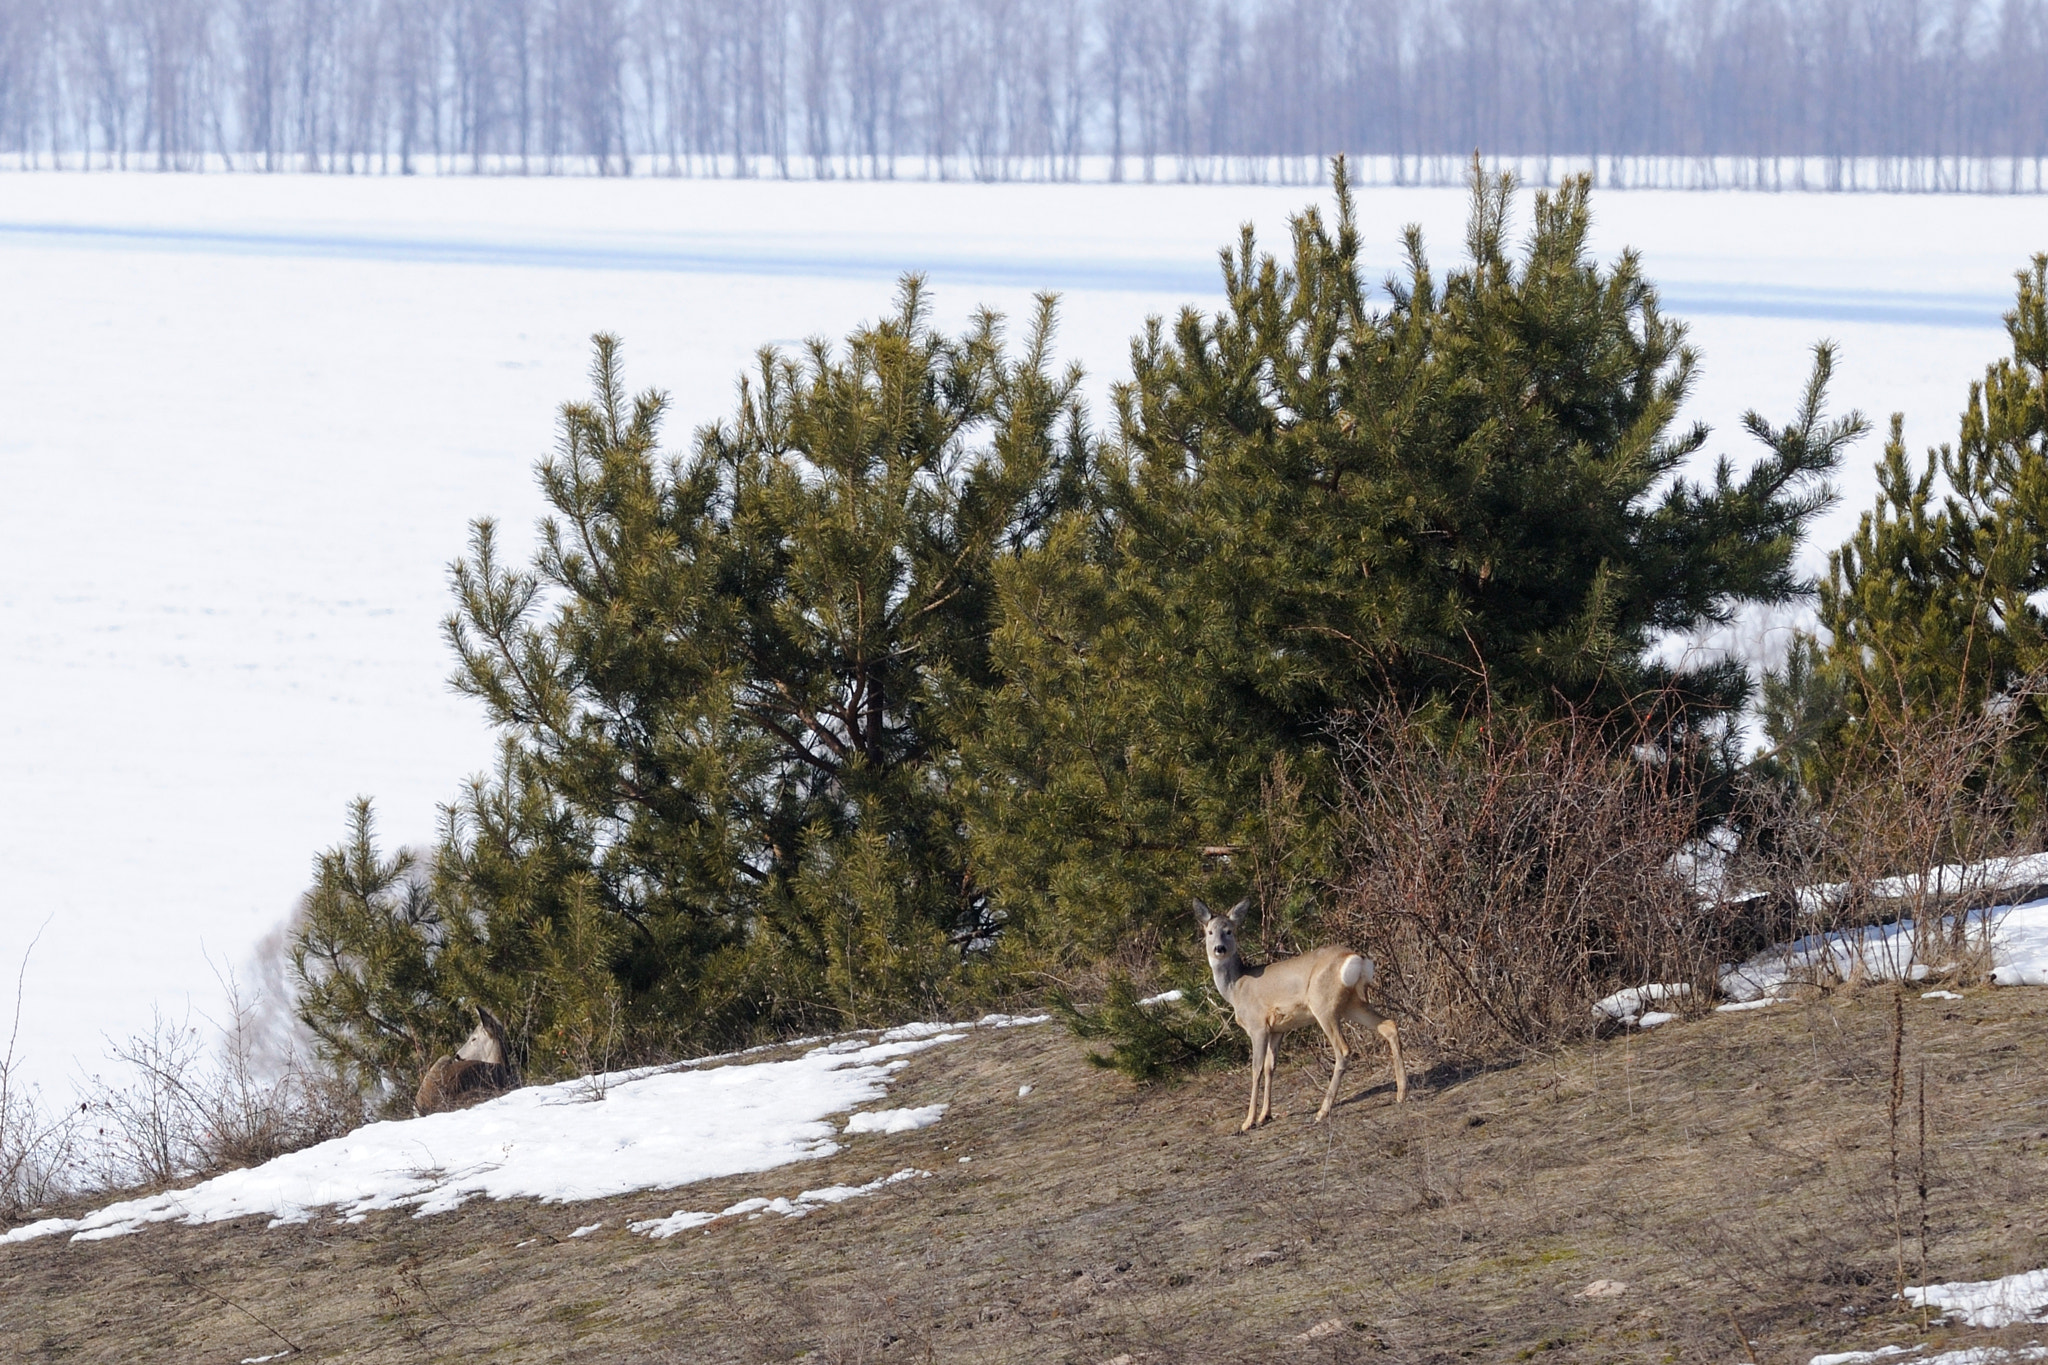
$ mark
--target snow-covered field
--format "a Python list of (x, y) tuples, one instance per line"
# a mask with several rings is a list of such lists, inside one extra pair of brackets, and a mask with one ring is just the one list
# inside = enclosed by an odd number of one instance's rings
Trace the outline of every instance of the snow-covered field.
[[(19, 1044), (28, 1072), (52, 1087), (99, 1064), (103, 1036), (143, 1029), (153, 1007), (218, 1011), (217, 967), (242, 967), (259, 938), (284, 918), (355, 794), (376, 796), (387, 841), (426, 841), (439, 803), (490, 754), (478, 715), (444, 687), (445, 568), (478, 514), (524, 528), (539, 511), (530, 466), (550, 444), (555, 405), (582, 394), (589, 332), (623, 333), (633, 382), (671, 391), (675, 437), (729, 409), (733, 380), (758, 344), (840, 333), (886, 307), (898, 271), (926, 268), (950, 325), (984, 302), (1019, 315), (1040, 287), (1065, 294), (1063, 344), (1106, 388), (1144, 314), (1215, 300), (1215, 250), (1248, 218), (1272, 241), (1304, 189), (1175, 186), (341, 179), (236, 176), (4, 175), (0, 198), (0, 633), (11, 653), (0, 679), (0, 958), (8, 981), (33, 937)], [(2000, 350), (2011, 272), (2048, 242), (2036, 199), (1632, 193), (1597, 198), (1599, 249), (1635, 246), (1706, 354), (1694, 413), (1719, 431), (1709, 450), (1748, 454), (1734, 421), (1746, 406), (1786, 415), (1816, 337), (1841, 343), (1839, 405), (1906, 412), (1916, 446), (1951, 436), (1967, 382)], [(1422, 222), (1441, 262), (1456, 258), (1466, 203), (1457, 191), (1371, 190), (1359, 202), (1371, 257), (1392, 268), (1401, 225)], [(1875, 440), (1859, 454), (1850, 497), (1819, 538), (1837, 541), (1867, 498)]]

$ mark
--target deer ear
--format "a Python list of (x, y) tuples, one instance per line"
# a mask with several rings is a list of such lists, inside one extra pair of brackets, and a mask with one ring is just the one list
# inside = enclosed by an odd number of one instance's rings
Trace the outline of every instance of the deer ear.
[(1239, 902), (1229, 911), (1227, 916), (1234, 928), (1241, 927), (1245, 919), (1251, 903), (1248, 897)]
[(1214, 918), (1214, 914), (1206, 904), (1199, 898), (1194, 898), (1193, 905), (1198, 922), (1205, 926)]

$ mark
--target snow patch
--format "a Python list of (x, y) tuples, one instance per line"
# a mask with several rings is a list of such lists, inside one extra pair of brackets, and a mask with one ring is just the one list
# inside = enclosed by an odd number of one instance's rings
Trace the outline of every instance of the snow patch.
[[(199, 1224), (266, 1215), (273, 1225), (307, 1222), (324, 1209), (339, 1222), (360, 1222), (373, 1211), (409, 1207), (417, 1218), (448, 1211), (477, 1196), (567, 1202), (677, 1186), (831, 1156), (842, 1149), (836, 1116), (886, 1097), (891, 1078), (917, 1053), (964, 1038), (975, 1025), (929, 1023), (823, 1042), (797, 1057), (709, 1066), (703, 1062), (617, 1073), (607, 1078), (604, 1104), (588, 1103), (589, 1078), (521, 1089), (466, 1110), (365, 1126), (345, 1136), (180, 1190), (115, 1203), (76, 1219), (44, 1219), (0, 1235), (0, 1245), (65, 1233), (78, 1241), (120, 1236), (157, 1222)], [(844, 1132), (897, 1133), (937, 1123), (945, 1105), (912, 1108), (854, 1113)], [(869, 1191), (836, 1186), (772, 1206), (783, 1213)], [(1005, 1028), (1041, 1022), (1043, 1017), (991, 1016), (979, 1026)]]
[(1651, 1019), (1658, 1023), (1665, 1022), (1676, 1016), (1667, 1012), (1644, 1012), (1647, 1004), (1689, 998), (1693, 989), (1689, 983), (1650, 983), (1642, 986), (1627, 988), (1605, 997), (1593, 1005), (1592, 1010), (1595, 1020), (1606, 1019), (1630, 1025), (1652, 1026)]
[(2048, 1359), (2048, 1349), (2035, 1344), (2012, 1350), (1995, 1346), (1973, 1347), (1944, 1352), (1930, 1357), (1920, 1355), (1927, 1347), (1923, 1344), (1909, 1348), (1895, 1345), (1870, 1350), (1819, 1355), (1811, 1358), (1809, 1365), (1873, 1365), (1877, 1362), (1898, 1360), (1902, 1357), (1912, 1357), (1911, 1365), (2004, 1365)]
[(1051, 1018), (1051, 1014), (1013, 1015), (991, 1013), (974, 1022), (974, 1026), (982, 1028), (1005, 1028), (1031, 1026), (1048, 1022)]
[(1177, 1002), (1183, 999), (1183, 992), (1178, 989), (1174, 989), (1142, 999), (1137, 1002), (1140, 1006), (1147, 1006)]
[[(1770, 948), (1745, 963), (1724, 968), (1720, 983), (1722, 992), (1739, 1003), (1771, 997), (1795, 981), (1831, 978), (1845, 981), (1857, 973), (1866, 981), (1920, 981), (1956, 966), (1946, 960), (1930, 963), (1918, 959), (1919, 937), (1912, 919), (1904, 919), (1885, 924), (1853, 927), (1808, 935)], [(1939, 939), (1945, 946), (1959, 928), (1967, 941), (1989, 944), (1993, 963), (1993, 985), (2048, 985), (2048, 898), (2011, 906), (1995, 906), (1969, 911), (1959, 927), (1952, 917), (1944, 919)], [(2033, 871), (2034, 860), (2002, 860), (2022, 864)]]
[(2048, 1322), (2048, 1268), (1985, 1281), (1944, 1283), (1922, 1287), (1907, 1287), (1904, 1298), (1915, 1306), (1936, 1308), (1953, 1321), (1978, 1328), (2001, 1328), (2023, 1322)]
[(1814, 1356), (1808, 1365), (1870, 1365), (1870, 1363), (1913, 1354), (1924, 1349), (1924, 1346), (1909, 1347), (1894, 1345), (1868, 1351), (1856, 1351)]
[(905, 1180), (930, 1177), (931, 1172), (907, 1168), (860, 1186), (834, 1186), (802, 1192), (792, 1198), (753, 1198), (741, 1201), (718, 1212), (679, 1211), (669, 1217), (630, 1223), (627, 1230), (661, 1240), (727, 1218), (741, 1217), (756, 1218), (769, 1214), (791, 1217), (803, 1217), (819, 1208), (869, 1194)]
[(943, 1103), (924, 1107), (866, 1111), (852, 1114), (843, 1130), (848, 1135), (873, 1133), (882, 1134), (893, 1134), (911, 1131), (931, 1126), (939, 1121), (948, 1106)]

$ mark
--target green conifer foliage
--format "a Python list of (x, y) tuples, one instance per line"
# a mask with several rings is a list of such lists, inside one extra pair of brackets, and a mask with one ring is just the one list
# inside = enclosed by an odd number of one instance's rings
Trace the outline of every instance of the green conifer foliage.
[[(1680, 731), (1741, 702), (1747, 683), (1734, 665), (1677, 673), (1646, 661), (1657, 637), (1726, 619), (1741, 603), (1781, 601), (1804, 590), (1792, 554), (1861, 418), (1823, 417), (1830, 354), (1822, 348), (1797, 418), (1781, 429), (1747, 418), (1764, 452), (1743, 475), (1724, 457), (1704, 483), (1679, 475), (1707, 432), (1676, 424), (1696, 366), (1681, 325), (1666, 318), (1632, 253), (1603, 268), (1588, 255), (1589, 187), (1582, 179), (1538, 198), (1526, 246), (1510, 253), (1508, 180), (1476, 181), (1464, 267), (1438, 275), (1411, 228), (1407, 269), (1377, 309), (1361, 272), (1355, 211), (1339, 165), (1334, 225), (1313, 208), (1293, 220), (1289, 259), (1261, 254), (1249, 230), (1223, 261), (1227, 303), (1214, 317), (1185, 310), (1170, 329), (1156, 319), (1133, 345), (1133, 378), (1117, 391), (1117, 433), (1102, 459), (1098, 507), (1004, 569), (1005, 610), (996, 652), (1010, 678), (983, 759), (1009, 779), (986, 826), (984, 862), (1010, 871), (1008, 905), (1036, 907), (1046, 947), (1102, 949), (1144, 922), (1175, 925), (1204, 876), (1202, 850), (1261, 843), (1261, 785), (1277, 753), (1289, 755), (1311, 811), (1331, 798), (1327, 740), (1336, 717), (1384, 698), (1454, 718), (1483, 696), (1497, 706), (1604, 713), (1666, 686), (1680, 692), (1668, 724)], [(1296, 843), (1314, 863), (1319, 822), (1307, 820)]]
[(407, 852), (384, 858), (377, 851), (370, 803), (363, 799), (352, 806), (348, 838), (318, 859), (314, 884), (302, 908), (291, 947), (291, 962), (298, 985), (298, 1009), (326, 1052), (370, 1090), (387, 1080), (397, 1082), (408, 1102), (412, 1093), (403, 1086), (423, 1073), (447, 1039), (467, 1031), (440, 964), (447, 925), (425, 869)]
[(374, 887), (326, 917), (352, 926), (337, 943), (396, 936), (410, 953), (399, 976), (367, 949), (305, 957), (310, 1004), (337, 1051), (381, 1032), (367, 1004), (380, 989), (424, 1001), (462, 995), (490, 1002), (522, 1034), (536, 1072), (572, 1072), (594, 1054), (729, 1041), (781, 1028), (892, 1020), (973, 988), (965, 947), (990, 933), (992, 909), (966, 843), (960, 736), (977, 724), (992, 668), (997, 565), (1037, 540), (1049, 518), (1080, 495), (1090, 453), (1074, 373), (1050, 370), (1053, 304), (1044, 298), (1020, 356), (1007, 354), (998, 317), (986, 313), (959, 339), (933, 331), (919, 281), (908, 280), (895, 316), (855, 333), (841, 349), (814, 342), (800, 357), (764, 352), (731, 420), (702, 430), (687, 457), (660, 453), (661, 396), (626, 397), (615, 339), (598, 337), (591, 400), (563, 409), (560, 448), (540, 469), (551, 512), (530, 565), (506, 564), (495, 527), (482, 521), (453, 573), (458, 607), (447, 623), (460, 688), (480, 701), (506, 738), (499, 771), (472, 783), (450, 811), (432, 882), (440, 921), (409, 936)]
[[(2048, 667), (2048, 624), (2037, 599), (2048, 586), (2048, 255), (2019, 273), (2015, 308), (2004, 316), (2013, 354), (1988, 366), (1983, 381), (1972, 384), (1956, 443), (1931, 450), (1917, 471), (1905, 448), (1902, 417), (1895, 415), (1878, 471), (1880, 495), (1851, 540), (1831, 556), (1829, 579), (1822, 585), (1820, 619), (1831, 639), (1803, 647), (1820, 661), (1810, 687), (1824, 687), (1842, 698), (1842, 711), (1827, 727), (1794, 725), (1788, 709), (1800, 691), (1789, 673), (1780, 682), (1787, 700), (1773, 720), (1788, 735), (1819, 736), (1801, 748), (1803, 780), (1825, 786), (1829, 766), (1875, 728), (1914, 718), (1966, 714)], [(2038, 760), (2039, 740), (2014, 751), (2022, 763)], [(2024, 700), (2038, 731), (2039, 697)]]

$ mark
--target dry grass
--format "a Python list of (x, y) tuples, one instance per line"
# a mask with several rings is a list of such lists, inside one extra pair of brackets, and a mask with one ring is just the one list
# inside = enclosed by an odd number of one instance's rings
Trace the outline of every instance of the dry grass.
[[(832, 1160), (668, 1192), (571, 1206), (484, 1202), (429, 1220), (382, 1214), (361, 1225), (162, 1227), (111, 1241), (0, 1248), (0, 1340), (21, 1360), (243, 1359), (296, 1346), (310, 1359), (377, 1361), (1109, 1361), (1742, 1361), (1738, 1322), (1758, 1362), (1803, 1361), (1816, 1350), (1988, 1335), (1930, 1330), (1891, 1304), (1897, 1248), (1888, 1180), (1892, 994), (1874, 989), (1751, 1013), (1688, 1020), (1639, 1037), (1578, 1046), (1476, 1074), (1430, 1074), (1396, 1110), (1382, 1073), (1318, 1128), (1307, 1124), (1320, 1083), (1312, 1048), (1294, 1047), (1275, 1087), (1283, 1118), (1253, 1136), (1233, 1137), (1243, 1077), (1207, 1074), (1179, 1088), (1139, 1089), (1084, 1064), (1081, 1044), (1052, 1026), (979, 1036), (914, 1058), (891, 1102), (951, 1104), (942, 1124), (915, 1134), (857, 1139)], [(2048, 1044), (2039, 992), (1981, 990), (1958, 1002), (1906, 1001), (1905, 1067), (1928, 1075), (1928, 1277), (1968, 1280), (2048, 1263)], [(874, 1177), (913, 1163), (935, 1174), (801, 1219), (738, 1220), (657, 1244), (622, 1231), (627, 1220)], [(1628, 1284), (1618, 1299), (1579, 1297), (1602, 1278)], [(567, 1232), (602, 1218), (604, 1230), (576, 1241)]]

